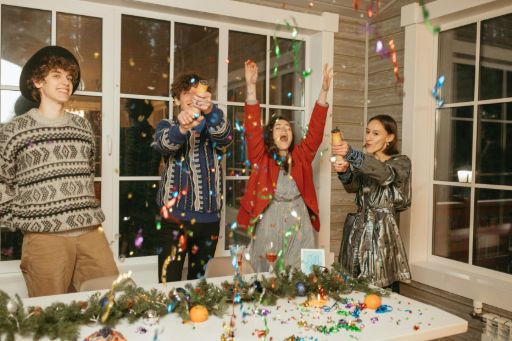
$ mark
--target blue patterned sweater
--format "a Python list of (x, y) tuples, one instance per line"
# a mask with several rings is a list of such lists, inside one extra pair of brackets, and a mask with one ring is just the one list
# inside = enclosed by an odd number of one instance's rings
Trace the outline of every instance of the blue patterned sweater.
[(180, 133), (178, 121), (164, 119), (157, 125), (153, 147), (164, 155), (165, 166), (161, 176), (160, 186), (157, 196), (157, 204), (161, 207), (176, 197), (176, 201), (169, 211), (178, 220), (189, 221), (195, 218), (195, 222), (204, 223), (220, 221), (220, 213), (222, 206), (222, 190), (223, 184), (221, 163), (223, 154), (232, 141), (232, 127), (222, 110), (215, 106), (212, 112), (206, 116), (202, 123), (186, 134)]

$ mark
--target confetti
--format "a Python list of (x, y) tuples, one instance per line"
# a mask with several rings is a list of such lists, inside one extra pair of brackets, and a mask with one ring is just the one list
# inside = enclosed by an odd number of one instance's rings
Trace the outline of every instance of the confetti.
[(302, 76), (305, 78), (306, 78), (311, 75), (312, 71), (313, 72), (311, 68), (309, 68), (307, 69), (302, 72)]
[(383, 44), (381, 40), (377, 40), (375, 49), (376, 53), (378, 53), (382, 58), (386, 58), (389, 57), (389, 52), (385, 49)]
[(440, 31), (440, 27), (436, 25), (434, 26), (431, 22), (429, 16), (429, 12), (425, 5), (424, 0), (419, 0), (419, 5), (421, 6), (423, 18), (424, 23), (427, 28), (430, 32), (434, 34), (438, 34)]
[(142, 229), (139, 229), (135, 238), (134, 242), (134, 246), (139, 249), (141, 248), (143, 243), (144, 239), (142, 235)]
[(394, 40), (392, 39), (391, 39), (388, 44), (389, 44), (391, 57), (392, 57), (393, 69), (394, 72), (398, 83), (403, 83), (403, 80), (400, 75), (398, 66), (396, 53), (395, 48)]
[(443, 76), (442, 74), (438, 79), (432, 90), (432, 95), (436, 101), (436, 105), (439, 107), (443, 107), (444, 103), (444, 99), (441, 96), (441, 91), (444, 84), (445, 78), (444, 74)]

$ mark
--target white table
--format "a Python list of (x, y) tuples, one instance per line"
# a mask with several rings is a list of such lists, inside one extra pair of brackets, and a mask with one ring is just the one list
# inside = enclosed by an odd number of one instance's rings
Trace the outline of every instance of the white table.
[[(361, 332), (356, 332), (344, 330), (328, 335), (303, 327), (305, 321), (311, 325), (328, 325), (327, 320), (336, 321), (340, 319), (352, 320), (356, 317), (338, 315), (337, 310), (350, 311), (342, 305), (328, 313), (319, 308), (305, 308), (299, 304), (305, 301), (305, 297), (299, 297), (295, 300), (280, 299), (276, 306), (266, 306), (270, 313), (267, 317), (269, 332), (267, 340), (280, 341), (293, 335), (303, 338), (307, 341), (340, 340), (344, 339), (365, 340), (429, 340), (467, 332), (467, 321), (434, 307), (397, 294), (382, 298), (382, 303), (392, 307), (392, 312), (377, 314), (374, 310), (365, 309), (361, 311), (360, 318), (364, 327)], [(173, 340), (219, 340), (223, 330), (223, 322), (229, 323), (230, 315), (220, 318), (211, 315), (206, 322), (194, 324), (190, 323), (184, 324), (179, 316), (174, 313), (165, 316), (152, 326), (148, 321), (140, 320), (130, 325), (125, 319), (114, 328), (121, 333), (129, 340), (158, 340), (162, 341)], [(234, 309), (237, 316), (235, 336), (236, 341), (257, 340), (256, 331), (265, 329), (263, 317), (256, 315), (246, 316), (243, 322), (239, 304)], [(25, 306), (47, 306), (55, 302), (69, 303), (74, 300), (86, 300), (93, 292), (86, 292), (24, 299)], [(84, 326), (80, 331), (80, 340), (100, 329), (100, 325)], [(188, 281), (168, 283), (165, 290), (161, 284), (151, 286), (168, 292), (171, 288), (183, 287)], [(356, 303), (363, 301), (364, 293), (355, 292), (346, 296), (348, 300)], [(214, 283), (220, 283), (225, 280), (231, 281), (232, 277), (208, 279)], [(252, 311), (253, 304), (244, 303), (245, 311)], [(145, 290), (152, 287), (145, 286)]]

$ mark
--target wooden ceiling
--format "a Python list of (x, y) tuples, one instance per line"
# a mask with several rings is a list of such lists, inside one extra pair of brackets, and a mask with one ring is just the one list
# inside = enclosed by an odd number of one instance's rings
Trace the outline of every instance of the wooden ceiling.
[[(354, 10), (353, 4), (353, 0), (288, 0), (284, 1), (272, 0), (235, 0), (237, 1), (256, 4), (266, 6), (277, 8), (284, 8), (289, 10), (302, 12), (304, 13), (319, 14), (323, 12), (330, 12), (338, 14), (345, 17), (360, 18), (363, 13), (371, 2), (375, 7), (376, 3), (376, 0), (359, 0), (360, 6), (359, 11)], [(396, 0), (380, 0), (380, 8), (383, 8)]]

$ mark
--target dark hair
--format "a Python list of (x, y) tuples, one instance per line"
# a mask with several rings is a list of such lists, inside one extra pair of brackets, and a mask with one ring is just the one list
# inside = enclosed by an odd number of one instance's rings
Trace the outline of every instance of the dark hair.
[(279, 150), (274, 141), (273, 134), (273, 129), (278, 119), (279, 120), (283, 120), (291, 124), (290, 120), (282, 115), (273, 114), (270, 120), (264, 128), (263, 131), (264, 142), (266, 150), (269, 156), (275, 159), (276, 161), (285, 171), (287, 174), (289, 171), (289, 162), (294, 162), (291, 159), (291, 153), (294, 147), (294, 142), (293, 129), (292, 132), (292, 139), (288, 151), (288, 155), (286, 160), (280, 159), (279, 154)]
[(371, 118), (368, 122), (376, 120), (381, 123), (388, 134), (393, 134), (394, 138), (386, 147), (383, 152), (387, 155), (392, 155), (399, 154), (398, 145), (397, 124), (395, 120), (391, 116), (387, 115), (378, 115)]
[(32, 98), (37, 102), (40, 102), (40, 93), (39, 89), (35, 86), (34, 81), (43, 81), (48, 75), (52, 70), (61, 69), (69, 73), (72, 77), (72, 83), (73, 85), (79, 76), (79, 72), (80, 70), (78, 65), (72, 61), (64, 57), (60, 56), (48, 56), (45, 61), (43, 58), (41, 65), (33, 71), (31, 76), (26, 80), (27, 84), (27, 87), (31, 93)]
[(171, 97), (179, 99), (181, 92), (190, 90), (193, 87), (197, 85), (202, 78), (198, 75), (193, 73), (186, 74), (182, 74), (176, 77), (173, 82), (171, 86)]

